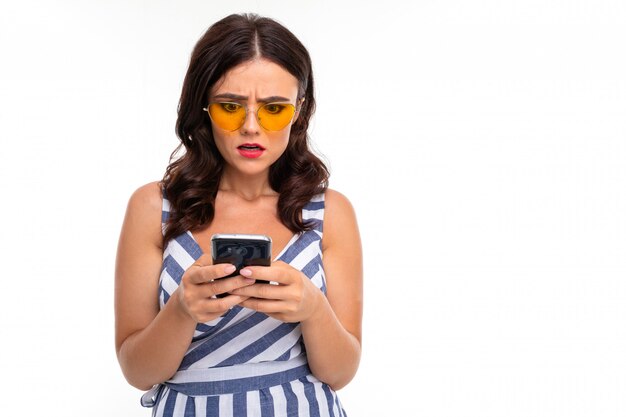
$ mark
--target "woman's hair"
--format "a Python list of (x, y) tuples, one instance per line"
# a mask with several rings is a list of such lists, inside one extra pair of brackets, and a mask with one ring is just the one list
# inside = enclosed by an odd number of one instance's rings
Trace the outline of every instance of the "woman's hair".
[[(215, 210), (214, 205), (225, 162), (218, 150), (213, 137), (210, 119), (202, 108), (207, 106), (209, 93), (214, 84), (231, 68), (257, 58), (263, 58), (276, 63), (293, 75), (298, 81), (298, 100), (304, 98), (298, 116), (292, 126), (287, 149), (270, 168), (269, 179), (271, 187), (279, 194), (278, 205), (278, 215), (283, 224), (295, 233), (311, 229), (312, 225), (302, 219), (302, 209), (311, 197), (327, 189), (329, 172), (325, 164), (309, 150), (307, 131), (310, 118), (315, 110), (314, 87), (310, 56), (300, 41), (285, 27), (271, 19), (252, 14), (233, 14), (213, 24), (195, 46), (185, 78), (179, 103), (176, 133), (181, 142), (172, 154), (162, 182), (164, 195), (171, 203), (171, 211), (164, 230), (164, 243), (186, 231), (210, 224), (214, 217)], [(183, 146), (185, 151), (183, 155), (175, 161), (175, 156)]]

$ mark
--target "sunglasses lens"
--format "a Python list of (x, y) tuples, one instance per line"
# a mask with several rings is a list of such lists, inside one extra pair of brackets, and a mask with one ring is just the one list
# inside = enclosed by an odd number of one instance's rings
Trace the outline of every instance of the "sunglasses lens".
[(292, 104), (280, 103), (269, 103), (260, 107), (257, 113), (258, 115), (258, 120), (260, 125), (267, 130), (272, 131), (279, 131), (286, 127), (291, 121), (295, 113), (295, 108)]
[(244, 107), (236, 103), (214, 103), (209, 106), (208, 110), (212, 121), (219, 127), (230, 132), (236, 130), (242, 126), (245, 120), (246, 112)]

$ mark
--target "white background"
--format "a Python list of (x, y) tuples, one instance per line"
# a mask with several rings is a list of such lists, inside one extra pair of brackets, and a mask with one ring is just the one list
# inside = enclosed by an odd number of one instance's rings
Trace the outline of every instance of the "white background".
[(113, 338), (113, 272), (117, 240), (128, 197), (139, 185), (161, 178), (177, 141), (174, 132), (177, 102), (192, 47), (209, 25), (232, 12), (252, 11), (275, 18), (292, 30), (311, 51), (316, 76), (318, 108), (310, 134), (316, 147), (331, 164), (331, 186), (349, 196), (358, 213), (365, 254), (365, 307), (362, 363), (355, 380), (339, 393), (350, 416), (626, 416), (626, 4), (622, 1), (598, 0), (364, 1), (65, 1), (3, 2), (0, 11), (1, 244), (2, 416), (149, 416), (139, 405), (140, 392), (126, 384), (116, 361)]

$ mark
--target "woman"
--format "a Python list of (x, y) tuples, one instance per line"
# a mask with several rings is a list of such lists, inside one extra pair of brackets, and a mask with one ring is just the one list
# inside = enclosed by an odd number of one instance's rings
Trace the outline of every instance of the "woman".
[[(147, 392), (141, 404), (152, 407), (155, 416), (345, 416), (335, 391), (346, 385), (357, 372), (361, 349), (362, 274), (360, 240), (353, 208), (343, 195), (327, 188), (328, 171), (307, 146), (307, 127), (315, 106), (309, 53), (291, 32), (273, 20), (253, 15), (230, 15), (209, 28), (194, 49), (180, 99), (176, 132), (186, 153), (169, 164), (163, 180), (140, 187), (130, 198), (119, 242), (116, 270), (116, 349), (123, 373), (130, 384)], [(236, 269), (232, 264), (212, 264), (210, 238), (215, 233), (265, 234), (273, 239), (272, 266), (245, 267), (237, 276), (225, 278)], [(278, 285), (257, 284), (255, 280), (271, 281)]]

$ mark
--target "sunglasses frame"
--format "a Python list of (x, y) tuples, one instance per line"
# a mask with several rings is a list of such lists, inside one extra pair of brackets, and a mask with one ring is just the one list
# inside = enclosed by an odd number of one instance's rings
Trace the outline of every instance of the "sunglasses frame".
[[(228, 101), (215, 101), (210, 103), (205, 107), (201, 109), (206, 112), (211, 120), (212, 123), (224, 130), (228, 131), (233, 132), (239, 129), (244, 125), (249, 113), (249, 106), (240, 103)], [(264, 129), (268, 131), (279, 131), (285, 128), (288, 124), (292, 122), (298, 113), (300, 109), (300, 105), (295, 105), (291, 103), (281, 102), (269, 102), (258, 106), (254, 112), (256, 116), (257, 123)], [(210, 106), (214, 104), (222, 105), (227, 104), (231, 104), (242, 107), (245, 111), (245, 115), (241, 124), (237, 128), (230, 130), (222, 128), (218, 123), (214, 121), (209, 110)], [(271, 105), (291, 106), (294, 110), (293, 114), (288, 122), (281, 128), (276, 130), (268, 129), (261, 123), (258, 112), (262, 108)], [(301, 99), (299, 104), (305, 100)]]

